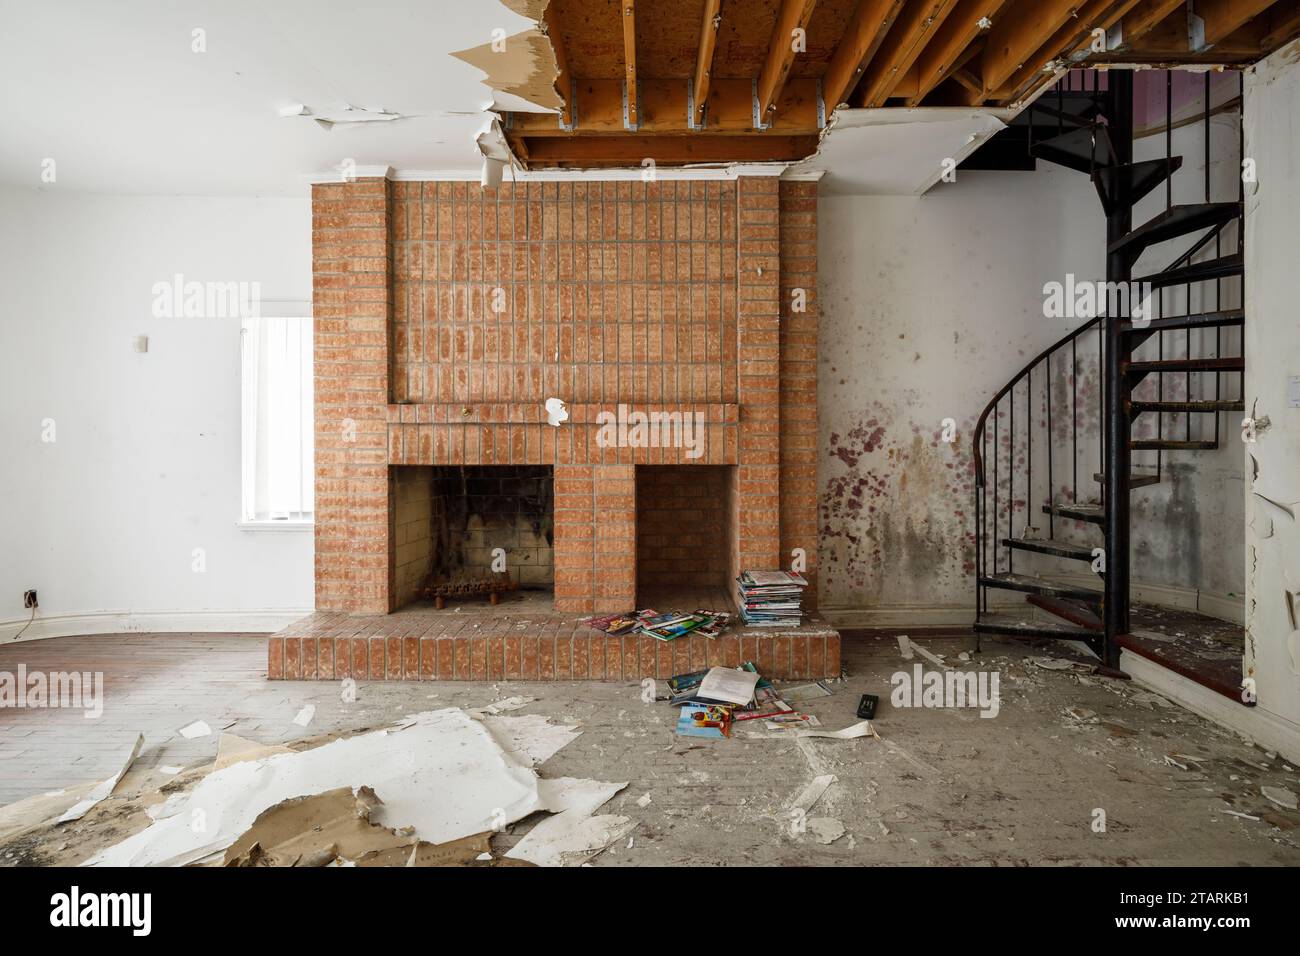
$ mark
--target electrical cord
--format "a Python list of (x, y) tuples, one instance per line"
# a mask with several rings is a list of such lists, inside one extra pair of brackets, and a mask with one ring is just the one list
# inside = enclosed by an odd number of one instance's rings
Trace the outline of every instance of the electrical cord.
[(13, 640), (19, 639), (22, 635), (31, 625), (33, 623), (36, 609), (36, 605), (33, 605), (31, 615), (26, 625), (14, 636)]

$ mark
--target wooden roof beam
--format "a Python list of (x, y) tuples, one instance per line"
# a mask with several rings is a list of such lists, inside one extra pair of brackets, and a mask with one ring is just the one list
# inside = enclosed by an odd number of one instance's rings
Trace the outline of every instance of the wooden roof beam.
[(621, 0), (622, 27), (624, 51), (624, 65), (623, 78), (626, 84), (629, 122), (634, 127), (639, 125), (636, 60), (635, 17), (635, 0)]
[(530, 166), (600, 167), (619, 166), (635, 167), (648, 158), (660, 165), (712, 162), (748, 162), (791, 161), (805, 158), (817, 150), (818, 135), (772, 135), (702, 136), (693, 134), (660, 136), (629, 134), (613, 137), (546, 137), (530, 138), (512, 135), (512, 144), (522, 144), (527, 151)]
[(925, 47), (955, 8), (957, 0), (925, 0), (907, 5), (899, 16), (888, 40), (867, 66), (862, 82), (860, 104), (865, 107), (882, 107), (909, 70)]
[(1239, 28), (1272, 6), (1274, 0), (1193, 0), (1192, 12), (1204, 20), (1206, 46), (1211, 46), (1225, 39)]
[(903, 5), (903, 0), (861, 0), (830, 60), (822, 79), (823, 100), (829, 112), (847, 102), (847, 98), (861, 76), (866, 64), (876, 52), (896, 20)]
[(981, 36), (986, 36), (994, 21), (1008, 0), (959, 0), (961, 1), (917, 58), (918, 74), (918, 90), (907, 102), (908, 107), (915, 107), (939, 84), (949, 78), (977, 52), (976, 44)]
[(1270, 20), (1270, 29), (1262, 41), (1265, 52), (1269, 52), (1279, 47), (1300, 33), (1300, 3), (1295, 0), (1289, 0), (1269, 10)]
[(990, 31), (982, 63), (983, 99), (992, 98), (997, 90), (1001, 89), (1016, 71), (1030, 62), (1040, 47), (1069, 21), (1082, 4), (1081, 0), (1017, 0), (1015, 6), (1005, 11)]
[(994, 100), (1013, 100), (1017, 94), (1034, 85), (1038, 75), (1046, 71), (1049, 65), (1056, 64), (1060, 67), (1073, 66), (1076, 61), (1073, 55), (1092, 45), (1094, 29), (1108, 30), (1136, 5), (1137, 0), (1086, 0), (1074, 16), (1063, 26), (1019, 69), (1015, 71), (1005, 86), (994, 93)]
[(795, 30), (801, 30), (805, 32), (817, 0), (782, 0), (763, 67), (757, 82), (758, 114), (761, 122), (766, 123), (778, 100), (789, 75), (796, 51)]
[(1186, 0), (1140, 0), (1139, 4), (1123, 17), (1121, 49), (1141, 38), (1185, 4)]
[(716, 47), (718, 31), (721, 23), (721, 0), (705, 0), (704, 13), (697, 50), (696, 64), (693, 79), (694, 115), (692, 119), (698, 126), (704, 118), (706, 105), (711, 79), (712, 64)]
[(562, 38), (562, 33), (558, 18), (557, 5), (553, 0), (547, 5), (543, 20), (546, 35), (552, 48), (558, 70), (554, 85), (564, 105), (561, 113), (563, 123), (566, 128), (571, 128), (573, 124), (573, 105), (570, 101), (572, 97), (571, 76)]

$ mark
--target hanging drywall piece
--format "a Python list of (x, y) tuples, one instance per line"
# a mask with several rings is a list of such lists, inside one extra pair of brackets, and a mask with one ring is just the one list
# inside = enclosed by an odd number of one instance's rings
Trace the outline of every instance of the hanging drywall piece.
[(470, 49), (454, 52), (451, 55), (483, 71), (485, 84), (494, 90), (517, 97), (544, 110), (560, 110), (564, 103), (555, 88), (555, 80), (559, 72), (554, 53), (549, 40), (539, 29), (534, 28), (511, 36), (495, 38), (484, 44)]

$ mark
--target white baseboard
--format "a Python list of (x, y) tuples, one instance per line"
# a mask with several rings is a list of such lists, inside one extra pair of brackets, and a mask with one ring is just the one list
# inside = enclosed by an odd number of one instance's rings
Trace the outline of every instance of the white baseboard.
[(1262, 705), (1247, 707), (1156, 663), (1127, 650), (1121, 650), (1120, 668), (1131, 676), (1135, 682), (1167, 697), (1187, 709), (1247, 738), (1269, 751), (1274, 751), (1293, 764), (1300, 764), (1300, 725), (1265, 709)]
[(949, 627), (961, 626), (968, 627), (974, 623), (974, 601), (970, 605), (946, 606), (903, 605), (865, 608), (819, 604), (818, 614), (838, 629)]
[[(820, 604), (817, 612), (836, 628), (846, 629), (892, 628), (903, 627), (949, 627), (970, 625), (974, 619), (973, 597), (971, 604), (935, 606), (919, 605), (898, 605), (867, 607)], [(1134, 582), (1130, 585), (1133, 600), (1158, 606), (1194, 611), (1237, 624), (1244, 624), (1244, 599), (1211, 594), (1192, 588)], [(1099, 576), (1089, 573), (1059, 573), (1042, 576), (1052, 581), (1100, 589), (1102, 585)], [(1011, 599), (999, 601), (991, 595), (990, 607), (999, 610), (1026, 610), (1022, 595), (1016, 592)], [(1044, 619), (1059, 622), (1058, 618), (1048, 615)]]
[[(1204, 592), (1194, 588), (1155, 584), (1133, 581), (1130, 585), (1131, 596), (1134, 601), (1164, 607), (1195, 611), (1221, 620), (1244, 625), (1244, 598), (1232, 598)], [(1047, 579), (1057, 582), (1089, 587), (1099, 590), (1104, 586), (1099, 576), (1091, 573), (1056, 573), (1042, 576)]]
[(0, 642), (11, 643), (19, 632), (23, 632), (20, 641), (79, 635), (154, 632), (168, 633), (205, 632), (239, 633), (244, 632), (268, 633), (274, 632), (312, 613), (312, 608), (295, 609), (266, 609), (231, 611), (191, 611), (187, 610), (141, 611), (105, 611), (67, 614), (43, 615), (38, 611), (35, 620), (23, 631), (28, 619), (0, 622)]
[(1244, 597), (1230, 597), (1198, 591), (1197, 610), (1203, 614), (1244, 626), (1245, 617), (1244, 606)]

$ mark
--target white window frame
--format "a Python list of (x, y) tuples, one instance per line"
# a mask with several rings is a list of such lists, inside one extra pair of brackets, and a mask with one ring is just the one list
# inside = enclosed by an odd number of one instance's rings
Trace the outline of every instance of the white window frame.
[[(239, 528), (251, 531), (307, 531), (314, 528), (314, 472), (312, 451), (314, 421), (311, 341), (314, 328), (309, 303), (270, 303), (262, 299), (262, 306), (272, 305), (271, 314), (242, 317), (240, 333), (241, 447), (241, 484)], [(297, 387), (287, 386), (297, 399), (294, 411), (277, 423), (268, 421), (268, 363), (276, 357), (276, 352), (263, 353), (272, 334), (280, 340), (270, 345), (280, 348), (281, 374), (285, 374), (284, 355), (292, 347), (298, 352)], [(297, 439), (297, 450), (286, 459), (298, 466), (296, 476), (290, 470), (277, 477), (267, 474), (271, 428), (281, 430)], [(296, 503), (299, 507), (272, 511), (268, 504), (277, 496), (282, 504)]]

